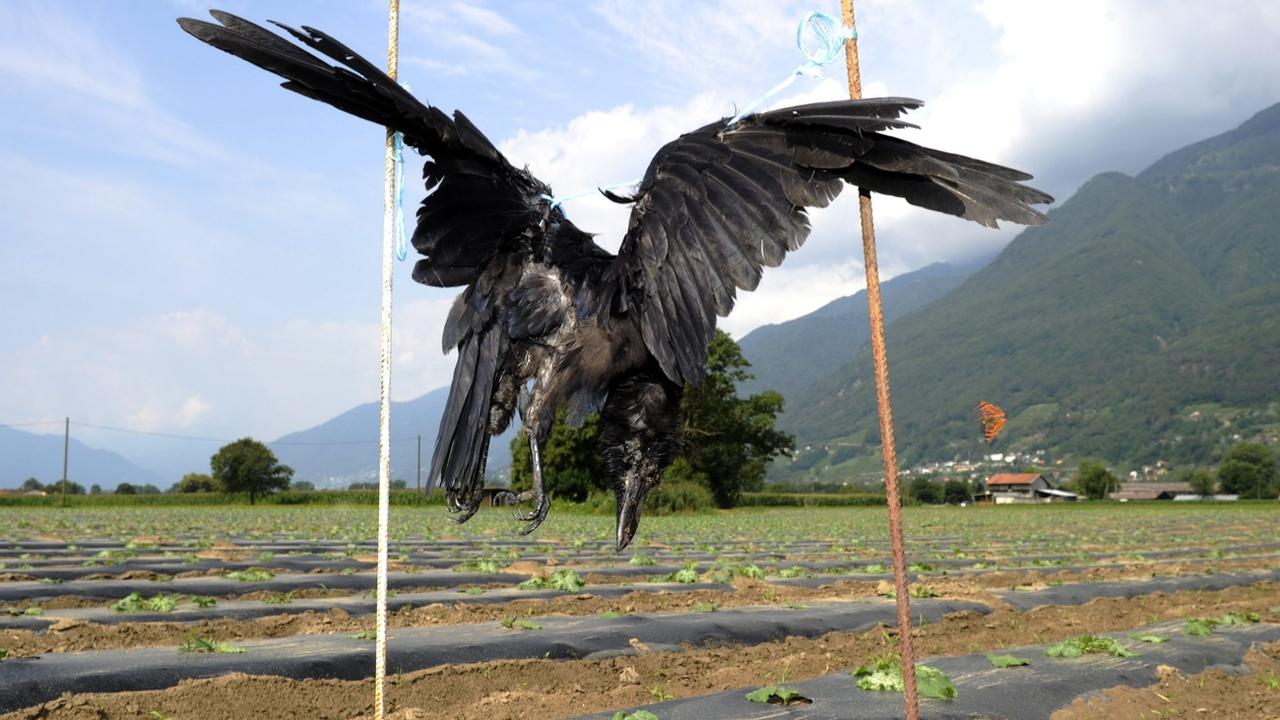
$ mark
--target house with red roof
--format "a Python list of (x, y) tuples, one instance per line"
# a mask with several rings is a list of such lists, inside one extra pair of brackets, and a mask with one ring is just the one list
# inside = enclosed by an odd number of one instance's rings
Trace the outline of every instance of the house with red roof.
[(985, 500), (997, 504), (1035, 503), (1057, 501), (1073, 501), (1079, 499), (1077, 494), (1055, 488), (1047, 477), (1039, 473), (995, 473), (988, 479)]

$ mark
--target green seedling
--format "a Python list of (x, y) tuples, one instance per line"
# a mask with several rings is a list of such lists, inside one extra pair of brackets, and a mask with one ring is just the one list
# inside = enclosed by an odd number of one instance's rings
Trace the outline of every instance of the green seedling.
[(0, 648), (0, 661), (3, 661), (8, 655), (8, 648)]
[[(904, 684), (901, 662), (896, 656), (890, 654), (877, 658), (870, 666), (860, 666), (853, 671), (852, 675), (860, 689), (867, 691), (903, 692)], [(940, 670), (928, 666), (916, 665), (917, 691), (923, 697), (948, 700), (957, 698), (958, 692), (948, 676)]]
[(751, 702), (783, 705), (802, 704), (812, 704), (812, 699), (802, 696), (798, 691), (782, 686), (764, 686), (745, 695), (746, 699)]
[(276, 593), (263, 598), (261, 602), (268, 604), (292, 604), (294, 597), (294, 590), (282, 593)]
[(118, 612), (147, 612), (168, 613), (176, 609), (179, 601), (178, 596), (168, 595), (157, 595), (145, 600), (140, 593), (134, 592), (110, 606), (112, 610)]
[(506, 566), (495, 560), (487, 559), (466, 561), (452, 568), (456, 572), (476, 572), (488, 574), (497, 574)]
[(624, 613), (620, 613), (616, 611), (609, 610), (600, 614), (601, 619), (616, 619), (624, 617)]
[(240, 582), (263, 582), (268, 581), (274, 578), (274, 574), (268, 570), (260, 568), (252, 568), (245, 570), (235, 571), (228, 573), (223, 577)]
[(209, 608), (217, 605), (217, 599), (210, 596), (191, 596), (190, 601), (201, 608)]
[(37, 606), (30, 606), (25, 609), (22, 614), (26, 616), (41, 616), (44, 612), (44, 608)]
[(788, 609), (795, 610), (801, 610), (808, 609), (809, 606), (801, 603), (793, 602), (788, 602), (786, 606)]
[(812, 576), (813, 573), (808, 569), (798, 566), (792, 566), (779, 571), (778, 576), (782, 578), (806, 578)]
[(1087, 654), (1107, 654), (1117, 657), (1133, 657), (1139, 654), (1124, 647), (1113, 638), (1102, 636), (1082, 635), (1075, 638), (1065, 640), (1050, 646), (1045, 650), (1046, 656), (1062, 658), (1077, 658)]
[(662, 578), (666, 581), (688, 584), (696, 583), (700, 579), (697, 569), (697, 563), (690, 561), (681, 569)]
[(626, 713), (623, 711), (616, 712), (611, 718), (611, 720), (660, 720), (658, 716), (646, 710), (639, 710), (633, 713)]
[(376, 639), (376, 630), (369, 629), (371, 630), (365, 630), (355, 633), (349, 634), (348, 637), (355, 640), (363, 640), (367, 641)]
[(150, 710), (146, 717), (150, 720), (176, 720), (170, 715), (166, 714), (159, 710)]
[(1026, 659), (1007, 654), (1003, 655), (989, 654), (987, 658), (994, 668), (1005, 668), (1030, 665), (1030, 661)]
[(570, 569), (560, 569), (553, 572), (551, 576), (545, 577), (534, 577), (517, 585), (518, 589), (524, 590), (541, 589), (553, 589), (568, 592), (579, 592), (586, 584), (578, 573)]
[(660, 702), (664, 702), (673, 699), (674, 695), (668, 693), (659, 685), (655, 685), (649, 689), (649, 693)]
[(632, 556), (628, 562), (629, 565), (633, 566), (644, 567), (656, 565), (656, 561), (646, 555), (637, 552)]
[(1152, 634), (1133, 633), (1129, 635), (1130, 638), (1143, 643), (1156, 644), (1167, 642), (1170, 638)]
[(692, 608), (694, 612), (705, 613), (712, 613), (717, 612), (720, 604), (707, 602), (709, 603), (695, 603)]
[(486, 592), (485, 588), (471, 586), (467, 587), (458, 588), (458, 592), (468, 595), (480, 595)]
[(206, 653), (229, 654), (241, 654), (246, 652), (244, 648), (213, 640), (207, 637), (200, 638), (192, 636), (179, 646), (178, 651), (182, 653)]
[(526, 618), (521, 618), (514, 616), (507, 616), (500, 619), (500, 623), (503, 627), (508, 629), (531, 630), (541, 629), (542, 626), (531, 621)]

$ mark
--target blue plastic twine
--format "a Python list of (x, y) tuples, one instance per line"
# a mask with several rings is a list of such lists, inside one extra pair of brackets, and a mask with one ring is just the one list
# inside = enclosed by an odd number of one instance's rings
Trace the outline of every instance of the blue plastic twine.
[[(750, 114), (758, 107), (789, 86), (800, 76), (822, 77), (821, 68), (835, 60), (843, 50), (845, 43), (857, 37), (856, 31), (847, 28), (830, 15), (817, 11), (811, 11), (799, 23), (796, 33), (796, 46), (806, 58), (805, 62), (795, 68), (790, 75), (750, 103), (737, 115), (728, 121), (727, 126), (734, 125)], [(595, 192), (633, 186), (641, 183), (640, 178), (629, 181), (559, 196), (544, 195), (540, 197), (550, 203), (550, 210), (561, 208), (566, 201), (594, 194)], [(811, 49), (806, 44), (805, 29), (812, 29), (812, 35), (819, 45)]]
[(404, 174), (404, 148), (403, 133), (397, 131), (392, 135), (394, 170), (394, 214), (396, 245), (395, 249), (397, 261), (404, 261), (407, 256), (408, 249), (403, 212)]
[[(796, 30), (796, 44), (801, 53), (806, 57), (806, 61), (794, 69), (791, 74), (751, 102), (739, 113), (727, 122), (729, 126), (736, 124), (774, 96), (789, 86), (800, 76), (822, 77), (821, 67), (833, 62), (842, 51), (846, 42), (857, 38), (856, 31), (846, 27), (829, 15), (818, 11), (811, 11), (801, 21)], [(813, 36), (820, 45), (812, 50), (806, 45), (805, 31), (811, 27)]]
[(564, 202), (573, 199), (583, 197), (607, 190), (611, 190), (638, 185), (642, 179), (637, 178), (632, 180), (624, 182), (595, 188), (561, 196), (554, 196), (543, 194), (540, 197), (550, 203), (550, 209), (562, 208)]

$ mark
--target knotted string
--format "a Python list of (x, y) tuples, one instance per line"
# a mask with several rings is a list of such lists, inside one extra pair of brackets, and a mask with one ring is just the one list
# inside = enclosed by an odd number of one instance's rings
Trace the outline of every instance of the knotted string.
[[(849, 29), (827, 14), (817, 11), (810, 11), (796, 29), (796, 44), (801, 53), (806, 57), (806, 61), (794, 69), (791, 74), (751, 102), (746, 105), (744, 109), (728, 121), (727, 125), (731, 126), (739, 122), (777, 94), (788, 87), (800, 76), (819, 78), (823, 76), (821, 68), (830, 63), (840, 56), (846, 42), (856, 38), (856, 31)], [(812, 35), (819, 45), (811, 50), (806, 44), (805, 32), (806, 28), (812, 28)]]
[(393, 134), (394, 178), (394, 211), (395, 253), (398, 261), (403, 261), (407, 258), (408, 244), (406, 234), (403, 209), (404, 183), (404, 146), (403, 133), (398, 131)]

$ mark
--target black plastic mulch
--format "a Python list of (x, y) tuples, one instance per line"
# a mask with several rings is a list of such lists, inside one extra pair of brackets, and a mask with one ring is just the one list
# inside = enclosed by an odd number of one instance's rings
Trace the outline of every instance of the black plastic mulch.
[[(633, 639), (655, 650), (679, 650), (683, 644), (759, 644), (791, 636), (816, 637), (834, 631), (857, 631), (896, 622), (895, 605), (889, 602), (816, 604), (805, 609), (741, 608), (710, 613), (631, 615), (614, 618), (534, 618), (540, 629), (517, 630), (490, 623), (395, 630), (388, 645), (388, 672), (392, 674), (419, 670), (443, 664), (526, 658), (574, 659), (634, 654)], [(148, 648), (132, 650), (49, 654), (36, 658), (8, 659), (0, 664), (0, 713), (41, 703), (67, 692), (107, 692), (154, 689), (172, 686), (184, 679), (213, 677), (235, 672), (301, 678), (359, 679), (373, 675), (372, 642), (336, 635), (304, 635), (287, 638), (236, 643), (247, 651), (242, 654), (179, 655), (175, 648)], [(957, 611), (989, 612), (985, 606), (965, 601), (925, 600), (915, 603), (912, 613), (931, 622)]]
[[(1280, 640), (1280, 625), (1222, 626), (1207, 638), (1182, 635), (1180, 623), (1162, 623), (1139, 630), (1171, 638), (1164, 644), (1141, 644), (1121, 634), (1112, 635), (1140, 655), (1122, 659), (1106, 655), (1088, 655), (1071, 660), (1046, 657), (1044, 645), (999, 650), (1031, 661), (1029, 666), (995, 669), (984, 654), (929, 659), (923, 663), (947, 673), (959, 692), (955, 700), (921, 699), (921, 717), (933, 720), (1048, 720), (1053, 713), (1081, 696), (1121, 685), (1140, 687), (1156, 683), (1158, 665), (1169, 665), (1189, 675), (1211, 667), (1243, 672), (1242, 658), (1252, 644)], [(786, 707), (748, 702), (744, 697), (752, 688), (666, 702), (643, 707), (662, 720), (763, 720), (771, 717), (792, 720), (894, 720), (903, 716), (903, 699), (900, 693), (874, 692), (860, 690), (847, 672), (785, 685), (812, 700), (812, 704)], [(766, 668), (762, 670), (761, 685), (775, 681), (763, 675), (769, 671), (775, 679), (780, 668)], [(582, 720), (608, 720), (613, 711), (587, 716)], [(620, 708), (629, 712), (639, 708)]]

